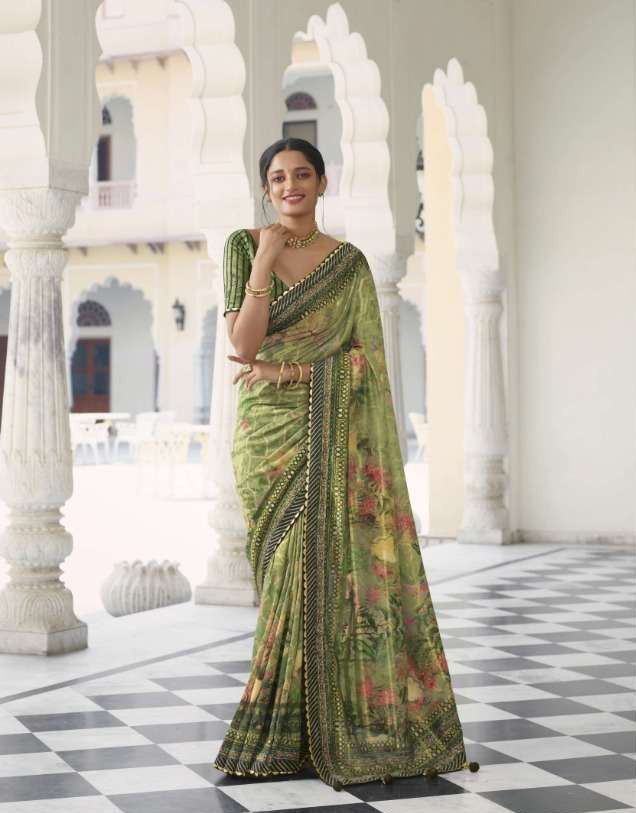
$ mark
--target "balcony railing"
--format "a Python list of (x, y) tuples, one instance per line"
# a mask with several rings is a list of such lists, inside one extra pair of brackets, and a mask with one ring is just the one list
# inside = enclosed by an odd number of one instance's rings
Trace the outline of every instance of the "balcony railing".
[(91, 185), (87, 200), (88, 208), (99, 209), (111, 209), (130, 208), (134, 200), (136, 193), (136, 185), (135, 181), (128, 180), (124, 181), (101, 181)]

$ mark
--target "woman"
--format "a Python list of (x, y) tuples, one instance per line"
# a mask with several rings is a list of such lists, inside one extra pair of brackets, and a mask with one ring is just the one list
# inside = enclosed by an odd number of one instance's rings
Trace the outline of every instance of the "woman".
[(260, 158), (260, 173), (264, 191), (279, 219), (263, 230), (236, 230), (227, 240), (224, 258), (225, 315), (230, 339), (237, 354), (228, 357), (243, 366), (233, 380), (241, 386), (233, 450), (235, 478), (248, 529), (247, 551), (261, 600), (249, 681), (214, 764), (219, 770), (236, 775), (268, 775), (298, 772), (309, 759), (322, 779), (337, 789), (350, 783), (456, 770), (467, 766), (461, 727), (420, 553), (406, 485), (386, 367), (379, 309), (373, 278), (364, 255), (355, 246), (320, 233), (315, 224), (315, 205), (327, 186), (322, 155), (305, 140), (289, 139), (276, 142)]

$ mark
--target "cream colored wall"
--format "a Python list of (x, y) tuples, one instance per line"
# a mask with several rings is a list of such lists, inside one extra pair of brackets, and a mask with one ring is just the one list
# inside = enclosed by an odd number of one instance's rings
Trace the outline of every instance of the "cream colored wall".
[(520, 446), (521, 530), (561, 539), (571, 535), (636, 533), (636, 227), (636, 155), (635, 6), (633, 0), (535, 0), (532, 4), (517, 0), (514, 4), (515, 143), (517, 188)]
[[(164, 253), (153, 253), (146, 245), (140, 245), (135, 254), (125, 245), (91, 247), (85, 255), (77, 249), (70, 249), (63, 285), (66, 341), (70, 341), (72, 330), (71, 322), (73, 305), (89, 296), (92, 287), (102, 285), (112, 278), (141, 292), (152, 308), (152, 332), (160, 363), (159, 386), (159, 408), (175, 410), (180, 421), (191, 421), (194, 403), (194, 355), (201, 338), (203, 313), (201, 302), (207, 307), (214, 303), (211, 293), (211, 264), (207, 258), (203, 243), (197, 250), (189, 250), (184, 243), (166, 243)], [(186, 306), (185, 330), (177, 331), (171, 307), (176, 297)]]
[(154, 240), (197, 235), (194, 220), (193, 199), (191, 114), (188, 101), (191, 93), (191, 67), (185, 54), (178, 53), (165, 58), (163, 68), (157, 59), (139, 60), (135, 66), (128, 60), (113, 61), (112, 68), (100, 63), (95, 73), (99, 97), (104, 101), (119, 96), (129, 99), (133, 109), (133, 124), (136, 141), (136, 196), (132, 207), (94, 210), (85, 206), (78, 207), (76, 221), (66, 238), (69, 244), (90, 244), (119, 241)]
[(427, 345), (426, 388), (428, 397), (429, 533), (434, 536), (455, 536), (460, 526), (463, 508), (463, 491), (464, 355), (464, 327), (463, 298), (456, 266), (456, 250), (452, 219), (451, 176), (451, 153), (444, 115), (428, 87), (424, 93), (425, 148), (424, 155), (427, 210), (426, 219), (426, 310)]

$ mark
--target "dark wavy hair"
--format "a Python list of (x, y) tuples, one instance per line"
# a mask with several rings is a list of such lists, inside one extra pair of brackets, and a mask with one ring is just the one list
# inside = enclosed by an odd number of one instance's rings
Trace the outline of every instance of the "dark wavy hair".
[(267, 174), (273, 158), (281, 151), (289, 150), (301, 152), (313, 167), (318, 175), (319, 181), (325, 174), (325, 165), (324, 160), (319, 150), (312, 144), (304, 139), (296, 138), (284, 138), (278, 140), (265, 149), (259, 160), (259, 169), (261, 181), (263, 188), (267, 188)]

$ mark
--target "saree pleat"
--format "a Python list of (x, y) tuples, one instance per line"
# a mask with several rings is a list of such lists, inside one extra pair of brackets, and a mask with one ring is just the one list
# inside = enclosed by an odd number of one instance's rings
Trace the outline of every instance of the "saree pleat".
[(288, 532), (271, 559), (262, 588), (260, 611), (255, 634), (250, 678), (223, 744), (223, 764), (235, 774), (270, 775), (297, 771), (307, 754), (308, 748), (303, 717), (303, 617), (302, 554), (304, 523), (302, 517)]
[(305, 279), (285, 291), (271, 304), (268, 333), (257, 358), (269, 361), (292, 360), (311, 363), (310, 385), (280, 388), (261, 380), (249, 390), (241, 387), (232, 456), (237, 488), (248, 528), (247, 551), (261, 600), (249, 680), (214, 765), (222, 771), (238, 774), (295, 773), (309, 756), (322, 780), (334, 786), (380, 778), (457, 770), (467, 764), (463, 737), (437, 622), (426, 579), (407, 490), (387, 372), (379, 308), (373, 279), (363, 254), (349, 243), (342, 243)]

